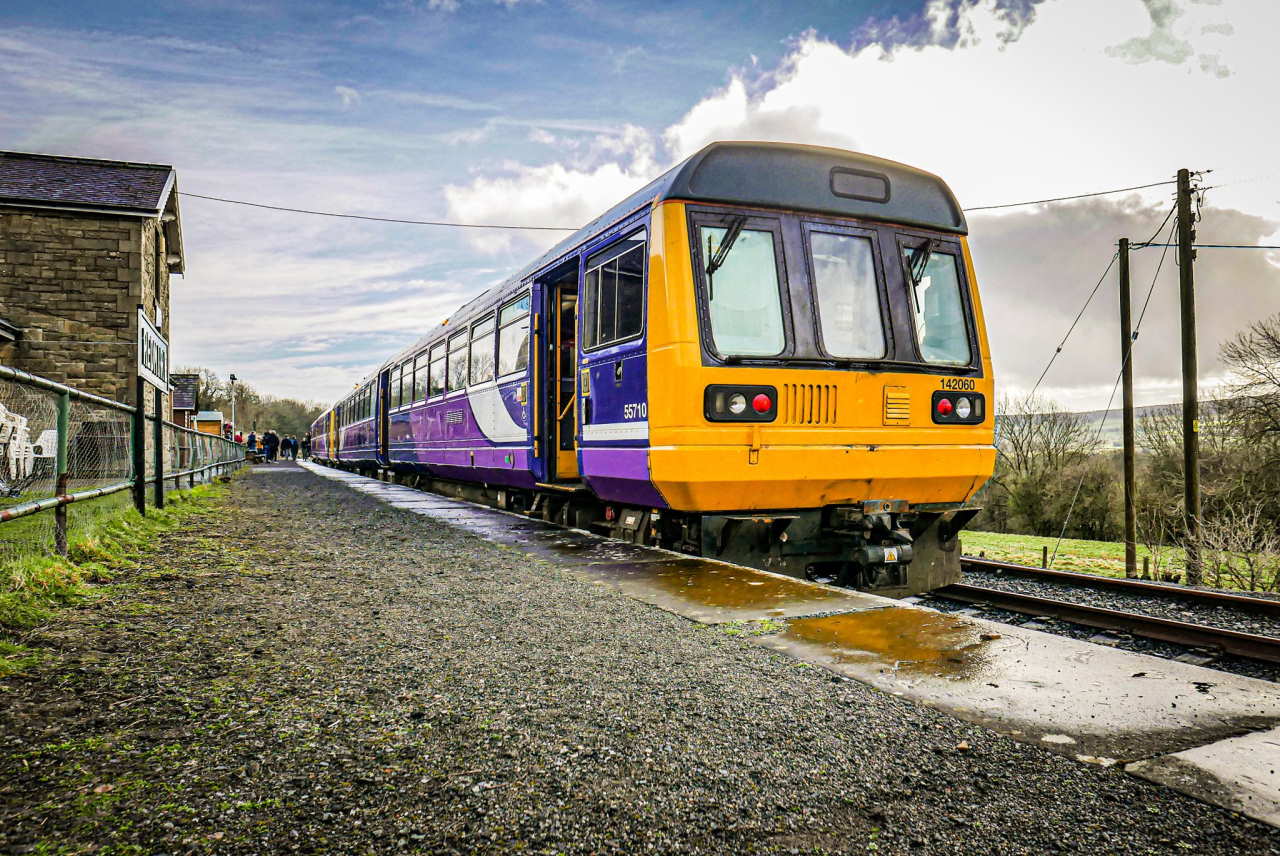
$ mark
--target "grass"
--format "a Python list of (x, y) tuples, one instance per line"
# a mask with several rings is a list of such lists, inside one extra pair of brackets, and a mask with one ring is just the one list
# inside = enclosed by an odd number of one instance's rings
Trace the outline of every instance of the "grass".
[[(14, 635), (54, 620), (58, 610), (97, 598), (108, 591), (107, 585), (122, 571), (136, 569), (139, 552), (160, 533), (179, 527), (187, 517), (207, 511), (227, 490), (224, 484), (212, 483), (189, 490), (168, 493), (164, 509), (149, 508), (145, 517), (128, 504), (129, 493), (117, 494), (126, 498), (113, 506), (101, 506), (90, 513), (70, 514), (68, 555), (64, 557), (34, 554), (11, 557), (0, 562), (0, 677), (23, 670), (39, 661), (39, 654), (16, 642)], [(6, 533), (4, 527), (53, 514), (44, 512), (0, 525), (0, 535)], [(114, 497), (87, 503), (106, 502)]]
[[(1125, 546), (1123, 542), (1107, 542), (1064, 538), (1059, 546), (1056, 538), (965, 530), (961, 535), (962, 551), (967, 554), (1039, 567), (1042, 562), (1042, 549), (1047, 546), (1052, 560), (1056, 544), (1057, 556), (1051, 563), (1055, 569), (1081, 572), (1105, 576), (1123, 577), (1125, 570)], [(1161, 569), (1178, 574), (1182, 572), (1185, 556), (1182, 548), (1168, 547), (1161, 553)], [(1141, 543), (1137, 549), (1139, 575), (1141, 571), (1143, 557), (1151, 554)], [(1153, 575), (1156, 563), (1153, 558), (1151, 563)]]

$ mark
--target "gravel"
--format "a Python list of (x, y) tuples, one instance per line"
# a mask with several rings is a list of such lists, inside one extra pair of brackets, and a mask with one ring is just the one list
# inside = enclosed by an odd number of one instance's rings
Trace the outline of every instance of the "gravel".
[(31, 639), (59, 654), (46, 665), (0, 687), (0, 851), (24, 852), (253, 853), (840, 853), (1021, 854), (1280, 853), (1280, 832), (1134, 778), (1024, 745), (630, 600), (542, 561), (387, 506), (335, 483), (296, 471), (238, 478), (222, 511), (161, 539), (130, 586)]

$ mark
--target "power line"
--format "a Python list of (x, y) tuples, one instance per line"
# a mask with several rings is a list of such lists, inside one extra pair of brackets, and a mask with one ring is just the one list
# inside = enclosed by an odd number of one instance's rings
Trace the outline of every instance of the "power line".
[(1168, 185), (1176, 183), (1175, 179), (1148, 184), (1059, 197), (1036, 200), (966, 208), (961, 210), (966, 212), (991, 210), (1064, 201), (1101, 196)]
[[(527, 225), (466, 223), (453, 221), (425, 220), (365, 215), (304, 209), (201, 194), (185, 191), (178, 191), (181, 196), (282, 212), (377, 222), (459, 228), (544, 231), (576, 231), (578, 227), (532, 226)], [(964, 212), (984, 211), (1089, 198), (1161, 186), (1176, 183), (1170, 180), (1154, 183), (1066, 196), (993, 205), (964, 208)]]
[[(1280, 250), (1280, 245), (1256, 245), (1234, 244), (1192, 244), (1192, 249), (1255, 249)], [(1177, 244), (1169, 243), (1144, 243), (1137, 248), (1152, 247), (1177, 247)]]
[(547, 231), (575, 231), (580, 227), (562, 227), (492, 224), (481, 224), (382, 217), (320, 211), (273, 205), (204, 195), (179, 190), (179, 195), (207, 200), (277, 211), (338, 218), (403, 224), (482, 229), (530, 230)]
[(1033, 397), (1055, 361), (1062, 351), (1067, 341), (1079, 322), (1118, 258), (1118, 252), (1113, 254), (1107, 266), (1098, 281), (1095, 285), (1039, 377), (1031, 392), (1028, 396), (1029, 401)]
[[(1095, 447), (1099, 442), (1126, 367), (1131, 362), (1134, 346), (1139, 336), (1141, 327), (1155, 288), (1167, 253), (1167, 248), (1161, 255), (1129, 342), (1122, 356), (1122, 365), (1095, 433), (1093, 442)], [(1052, 554), (1047, 566), (1052, 568), (1081, 491), (1083, 483), (1088, 471), (1082, 469)], [(1163, 222), (1157, 233), (1164, 227)], [(1170, 226), (1170, 236), (1174, 227)], [(1166, 217), (1165, 224), (1170, 219)]]

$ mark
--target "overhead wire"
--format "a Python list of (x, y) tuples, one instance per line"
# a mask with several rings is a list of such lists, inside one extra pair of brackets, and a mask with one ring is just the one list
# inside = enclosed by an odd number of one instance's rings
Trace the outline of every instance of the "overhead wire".
[[(1134, 345), (1138, 338), (1143, 321), (1155, 289), (1167, 252), (1167, 248), (1162, 252), (1142, 307), (1122, 357), (1122, 364), (1094, 436), (1095, 446), (1100, 439), (1125, 370), (1131, 361)], [(1048, 568), (1052, 568), (1081, 491), (1087, 472), (1082, 471), (1078, 480), (1051, 557), (1047, 563)], [(1171, 226), (1168, 233), (1171, 238), (1174, 226)], [(1168, 223), (1168, 216), (1163, 223)]]
[(1027, 399), (1032, 399), (1076, 327), (1118, 258), (1118, 252), (1112, 254), (1112, 256), (1107, 266), (1086, 299), (1066, 333), (1041, 373)]
[(460, 228), (551, 231), (575, 231), (580, 227), (564, 227), (503, 224), (483, 224), (430, 220), (421, 220), (341, 213), (295, 208), (199, 194), (179, 190), (179, 195), (189, 197), (276, 211), (346, 219), (416, 225), (438, 226)]
[[(1253, 249), (1280, 250), (1280, 245), (1231, 244), (1192, 244), (1191, 249)], [(1179, 246), (1175, 243), (1148, 243), (1136, 248), (1155, 247), (1174, 247)]]
[(1176, 180), (1167, 180), (1159, 182), (1087, 193), (1036, 200), (972, 207), (961, 209), (966, 212), (992, 210), (1016, 207), (1027, 205), (1041, 204), (1087, 198), (1158, 187), (1172, 184), (1176, 184)]
[[(179, 196), (282, 212), (334, 218), (401, 224), (460, 228), (538, 231), (575, 231), (580, 227), (539, 226), (529, 225), (475, 223), (441, 220), (428, 220), (334, 212), (263, 203), (184, 191), (178, 191)], [(1177, 183), (1171, 180), (1059, 197), (963, 208), (965, 212), (986, 211), (1096, 197), (1157, 187)]]

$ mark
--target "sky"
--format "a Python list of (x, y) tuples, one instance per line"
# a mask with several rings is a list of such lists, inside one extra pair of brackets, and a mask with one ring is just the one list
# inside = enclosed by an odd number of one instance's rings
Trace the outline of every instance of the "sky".
[[(693, 4), (580, 0), (172, 0), (151, 5), (111, 0), (12, 0), (0, 6), (0, 149), (174, 164), (182, 192), (300, 208), (398, 218), (577, 227), (713, 139), (762, 139), (838, 146), (912, 164), (943, 176), (966, 208), (1168, 181), (1180, 166), (1205, 172), (1199, 241), (1280, 244), (1280, 164), (1276, 164), (1279, 3), (1269, 0), (857, 0), (755, 4), (717, 0)], [(560, 236), (556, 232), (476, 230), (366, 222), (275, 212), (184, 196), (180, 199), (188, 273), (173, 281), (170, 312), (173, 364), (234, 373), (263, 392), (329, 403), (396, 350), (421, 337), (467, 299), (522, 267)], [(1150, 238), (1172, 205), (1171, 186), (1130, 193), (968, 215), (999, 392), (1015, 396), (1031, 389), (1112, 257), (1118, 237)], [(1225, 380), (1218, 346), (1251, 321), (1280, 312), (1280, 251), (1202, 250), (1196, 263), (1202, 384), (1209, 395)], [(1180, 388), (1177, 276), (1173, 255), (1147, 248), (1133, 258), (1135, 299), (1151, 298), (1134, 357), (1139, 405), (1177, 400)], [(1073, 410), (1106, 406), (1118, 371), (1117, 295), (1113, 269), (1043, 382), (1040, 393)]]

